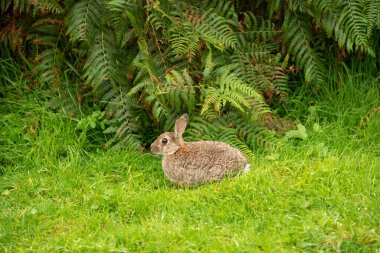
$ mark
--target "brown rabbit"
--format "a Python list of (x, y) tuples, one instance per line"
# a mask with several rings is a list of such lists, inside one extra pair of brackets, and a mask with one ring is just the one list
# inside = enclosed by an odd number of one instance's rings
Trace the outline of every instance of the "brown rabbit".
[(249, 171), (249, 165), (246, 159), (239, 150), (221, 142), (210, 141), (184, 142), (182, 137), (189, 119), (186, 113), (176, 120), (174, 132), (167, 132), (162, 134), (152, 143), (151, 148), (152, 152), (163, 155), (162, 165), (165, 176), (173, 183), (180, 186), (202, 184), (206, 182), (215, 180), (219, 181), (228, 174), (235, 174), (241, 171)]

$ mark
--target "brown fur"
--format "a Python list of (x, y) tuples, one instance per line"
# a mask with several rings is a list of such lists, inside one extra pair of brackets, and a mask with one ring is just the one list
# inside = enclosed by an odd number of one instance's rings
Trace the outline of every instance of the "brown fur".
[[(152, 152), (163, 155), (162, 165), (165, 176), (173, 183), (180, 186), (202, 184), (206, 182), (215, 180), (218, 181), (222, 179), (228, 174), (235, 174), (245, 168), (248, 163), (245, 157), (236, 149), (225, 143), (213, 141), (184, 142), (182, 138), (182, 133), (184, 132), (187, 122), (187, 115), (182, 115), (176, 122), (175, 131), (161, 134), (151, 146)], [(165, 138), (167, 143), (161, 142)]]

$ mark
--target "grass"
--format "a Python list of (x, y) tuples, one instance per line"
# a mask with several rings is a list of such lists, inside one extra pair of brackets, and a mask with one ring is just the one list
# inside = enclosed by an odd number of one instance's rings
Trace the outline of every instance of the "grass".
[(0, 125), (0, 234), (0, 252), (195, 252), (380, 252), (380, 136), (380, 115), (373, 110), (380, 106), (379, 80), (346, 75), (340, 95), (334, 93), (335, 80), (328, 83), (318, 99), (299, 92), (302, 99), (293, 98), (288, 115), (299, 120), (306, 126), (308, 136), (306, 140), (292, 139), (259, 155), (252, 162), (252, 169), (249, 174), (194, 188), (175, 189), (163, 176), (160, 157), (131, 151), (116, 152), (90, 151), (79, 141), (75, 123), (63, 116), (46, 111), (43, 101), (33, 93), (24, 93), (16, 98), (1, 98), (0, 105), (3, 112)]
[(323, 160), (308, 158), (307, 153), (288, 152), (276, 160), (268, 159), (258, 160), (254, 170), (249, 175), (193, 189), (175, 189), (164, 180), (160, 168), (160, 161), (153, 157), (136, 153), (112, 154), (100, 154), (63, 162), (55, 166), (32, 169), (24, 172), (8, 173), (2, 177), (1, 244), (5, 252), (22, 250), (41, 251), (89, 251), (93, 250), (108, 251), (207, 251), (249, 251), (254, 250), (275, 251), (311, 251), (324, 250), (353, 252), (364, 251), (370, 252), (379, 248), (378, 219), (379, 211), (377, 178), (380, 161), (362, 153), (339, 156), (331, 154)]

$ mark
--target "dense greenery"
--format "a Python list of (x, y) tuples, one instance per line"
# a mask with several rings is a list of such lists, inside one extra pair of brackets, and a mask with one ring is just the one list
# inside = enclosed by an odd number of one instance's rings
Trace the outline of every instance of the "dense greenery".
[[(185, 252), (376, 252), (380, 247), (379, 195), (380, 141), (380, 105), (379, 78), (374, 78), (368, 73), (344, 68), (339, 78), (336, 72), (329, 75), (316, 97), (303, 87), (298, 88), (290, 99), (289, 116), (302, 122), (306, 129), (307, 138), (284, 141), (283, 145), (270, 148), (250, 161), (252, 169), (249, 174), (195, 188), (175, 189), (163, 176), (160, 157), (145, 153), (126, 151), (88, 152), (88, 142), (83, 142), (76, 130), (76, 122), (45, 107), (46, 100), (39, 89), (34, 90), (24, 89), (28, 82), (13, 64), (1, 63), (9, 71), (1, 76), (9, 81), (7, 97), (0, 98), (0, 164), (0, 251), (5, 252), (165, 252), (170, 251)], [(339, 79), (341, 83), (340, 94), (335, 90)]]
[[(168, 252), (377, 252), (380, 248), (379, 178), (380, 158), (380, 0), (280, 0), (260, 1), (88, 0), (72, 1), (44, 0), (0, 0), (0, 252), (97, 252)], [(194, 188), (175, 189), (163, 176), (160, 158), (148, 153), (124, 150), (125, 147), (143, 151), (160, 132), (172, 129), (175, 118), (185, 112), (190, 114), (190, 124), (184, 140), (222, 140), (236, 146), (244, 152), (253, 167), (249, 174)]]
[(104, 131), (104, 148), (126, 146), (143, 147), (148, 145), (160, 131), (171, 129), (175, 118), (185, 111), (191, 115), (191, 124), (188, 134), (189, 139), (219, 139), (237, 146), (249, 156), (253, 156), (252, 151), (273, 144), (276, 134), (272, 130), (288, 131), (297, 124), (284, 120), (281, 105), (286, 103), (290, 89), (289, 80), (304, 80), (316, 92), (323, 85), (328, 73), (327, 64), (339, 69), (342, 63), (356, 57), (373, 59), (373, 70), (379, 62), (378, 52), (380, 20), (379, 16), (380, 0), (370, 1), (357, 0), (311, 1), (304, 0), (242, 1), (179, 1), (165, 0), (161, 1), (117, 0), (46, 1), (0, 0), (0, 6), (2, 13), (0, 34), (2, 57), (18, 57), (28, 71), (29, 87), (45, 87), (49, 92), (51, 110), (62, 111), (79, 122), (78, 127), (83, 130), (82, 140), (91, 139), (91, 133)]

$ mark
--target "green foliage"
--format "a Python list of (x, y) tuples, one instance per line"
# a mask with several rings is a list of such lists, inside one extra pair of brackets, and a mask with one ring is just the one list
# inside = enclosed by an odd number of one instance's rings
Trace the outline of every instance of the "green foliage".
[(219, 135), (209, 134), (216, 139), (226, 141), (248, 152), (275, 142), (276, 128), (269, 127), (267, 123), (273, 116), (271, 111), (287, 101), (289, 76), (294, 79), (303, 78), (315, 88), (323, 85), (326, 75), (326, 63), (334, 59), (340, 65), (346, 55), (354, 56), (376, 57), (380, 23), (380, 0), (370, 1), (357, 0), (315, 1), (302, 0), (282, 1), (258, 1), (254, 3), (247, 1), (176, 1), (172, 0), (154, 1), (125, 0), (35, 1), (18, 1), (0, 0), (0, 8), (2, 15), (0, 35), (2, 53), (11, 51), (8, 56), (19, 55), (21, 60), (30, 70), (30, 79), (38, 81), (32, 85), (41, 85), (50, 91), (50, 108), (56, 111), (62, 111), (82, 122), (94, 111), (104, 112), (104, 134), (108, 137), (105, 147), (147, 147), (158, 133), (171, 129), (177, 116), (185, 112), (189, 113), (196, 122), (203, 122), (204, 129), (190, 127), (188, 139), (207, 138), (207, 131), (223, 133)]
[(285, 138), (287, 139), (296, 138), (294, 139), (300, 138), (298, 139), (306, 140), (308, 136), (307, 133), (306, 129), (302, 124), (298, 124), (297, 126), (297, 130), (291, 130), (287, 132), (286, 131)]
[(92, 114), (86, 117), (81, 119), (78, 123), (77, 128), (81, 130), (80, 139), (81, 142), (84, 143), (86, 138), (87, 132), (88, 130), (93, 129), (94, 129), (99, 126), (103, 131), (105, 128), (106, 121), (103, 118), (105, 114), (105, 112), (95, 111)]
[(169, 27), (159, 25), (157, 28), (162, 28), (164, 35), (168, 36), (170, 45), (177, 57), (183, 57), (190, 63), (196, 55), (203, 43), (207, 46), (212, 46), (222, 51), (228, 48), (235, 48), (237, 43), (236, 36), (234, 36), (233, 29), (229, 23), (236, 22), (236, 14), (231, 3), (227, 1), (225, 3), (221, 2), (220, 6), (213, 6), (211, 1), (209, 6), (203, 6), (199, 8), (184, 2), (167, 1), (167, 3), (163, 2), (153, 10), (150, 17), (156, 22), (152, 25), (157, 26), (157, 11), (163, 14), (161, 17), (169, 19)]
[(312, 45), (312, 28), (309, 24), (313, 21), (310, 17), (297, 13), (293, 13), (289, 12), (286, 17), (284, 24), (285, 43), (287, 43), (288, 51), (295, 55), (297, 65), (303, 67), (305, 72), (305, 80), (308, 82), (314, 81), (317, 85), (323, 82), (324, 74), (323, 66), (317, 53), (315, 49), (315, 45)]
[[(210, 110), (212, 105), (214, 110), (219, 113), (228, 102), (233, 107), (243, 112), (254, 109), (254, 105), (260, 105), (262, 98), (258, 92), (240, 79), (233, 73), (231, 73), (231, 66), (227, 65), (219, 68), (208, 75), (204, 75), (203, 84), (202, 82), (205, 96), (201, 113), (202, 114)], [(265, 105), (263, 104), (260, 106), (265, 110)]]
[(70, 34), (71, 41), (86, 41), (90, 44), (95, 38), (102, 26), (101, 21), (104, 14), (102, 6), (103, 1), (93, 1), (89, 0), (87, 1), (79, 1), (73, 6), (68, 14), (67, 21), (67, 33)]
[[(267, 59), (274, 57), (269, 50), (274, 48), (265, 48), (265, 55), (256, 57), (263, 65), (257, 67), (253, 64), (241, 63), (240, 59), (236, 56), (233, 63), (229, 59), (232, 54), (238, 55), (240, 51), (237, 44), (249, 46), (254, 39), (257, 45), (272, 38), (275, 33), (263, 32), (260, 38), (260, 31), (244, 36), (244, 32), (239, 32), (239, 38), (235, 32), (239, 24), (237, 15), (229, 2), (224, 5), (211, 2), (209, 8), (199, 8), (183, 2), (179, 3), (162, 1), (159, 5), (148, 6), (148, 13), (147, 20), (151, 30), (135, 33), (139, 51), (132, 50), (127, 53), (134, 55), (128, 68), (131, 84), (125, 88), (109, 86), (104, 93), (103, 101), (107, 103), (109, 114), (117, 125), (111, 126), (108, 132), (116, 132), (119, 140), (123, 139), (132, 146), (137, 139), (144, 140), (143, 145), (149, 144), (160, 131), (171, 130), (175, 119), (180, 113), (201, 114), (205, 117), (205, 111), (215, 110), (222, 119), (229, 110), (238, 110), (242, 113), (251, 110), (258, 114), (268, 113), (269, 109), (259, 92), (269, 91), (269, 87), (280, 87), (277, 82), (281, 78), (273, 78), (274, 73), (279, 73), (280, 66), (275, 67), (281, 57), (276, 57), (277, 61)], [(109, 9), (121, 13), (120, 6), (115, 0), (108, 4)], [(260, 29), (273, 30), (274, 26), (267, 22)], [(251, 75), (239, 76), (244, 71), (243, 67), (251, 69)], [(285, 73), (280, 77), (285, 77), (281, 87), (286, 86), (286, 77)], [(134, 105), (126, 114), (126, 105)], [(141, 31), (143, 27), (131, 28), (134, 31)], [(261, 73), (260, 80), (256, 79), (255, 73)], [(252, 55), (245, 55), (244, 60), (250, 59)], [(227, 126), (220, 125), (219, 131), (223, 130)], [(202, 139), (207, 136), (195, 135)], [(240, 140), (236, 135), (235, 144)], [(134, 19), (128, 14), (132, 24)], [(246, 28), (250, 29), (251, 25), (247, 23)], [(125, 116), (123, 120), (115, 117)], [(251, 46), (251, 53), (256, 48)], [(138, 123), (145, 127), (137, 127)], [(97, 62), (101, 57), (95, 57)], [(285, 98), (285, 92), (280, 94)], [(270, 84), (265, 87), (264, 82)]]
[[(322, 83), (326, 71), (323, 67), (323, 61), (327, 59), (319, 55), (326, 52), (329, 49), (325, 46), (318, 45), (321, 41), (327, 37), (331, 37), (336, 41), (338, 46), (349, 53), (356, 52), (363, 52), (375, 58), (375, 51), (374, 38), (379, 29), (379, 16), (380, 1), (345, 0), (329, 1), (321, 0), (315, 1), (296, 0), (290, 1), (285, 16), (284, 29), (285, 41), (289, 47), (289, 52), (293, 54), (299, 67), (303, 68), (305, 73), (305, 80), (309, 82), (313, 81), (318, 85)], [(323, 36), (317, 34), (322, 32), (327, 34)]]
[[(265, 92), (268, 82), (258, 82), (271, 71), (270, 63), (276, 62), (275, 73), (283, 73), (289, 60), (267, 52), (253, 62), (245, 61), (239, 66), (228, 57), (236, 52), (232, 48), (221, 53), (213, 47), (190, 64), (170, 55), (166, 42), (153, 40), (138, 43), (145, 51), (138, 50), (132, 59), (126, 73), (128, 82), (124, 85), (105, 80), (93, 92), (83, 78), (80, 82), (73, 82), (73, 72), (80, 80), (82, 68), (76, 73), (73, 69), (85, 65), (85, 54), (82, 63), (77, 63), (64, 54), (63, 66), (68, 67), (59, 78), (64, 81), (57, 87), (48, 81), (42, 88), (36, 88), (33, 64), (15, 59), (0, 60), (0, 245), (3, 252), (22, 252), (26, 251), (47, 252), (65, 251), (118, 252), (185, 252), (194, 251), (249, 252), (254, 251), (283, 252), (373, 252), (380, 248), (380, 220), (375, 218), (379, 212), (380, 122), (380, 80), (376, 63), (370, 58), (363, 60), (351, 58), (351, 63), (329, 69), (324, 82), (319, 88), (317, 96), (313, 94), (313, 86), (292, 81), (287, 104), (271, 107), (273, 114), (259, 112), (269, 106), (241, 111), (228, 101), (217, 111), (211, 107), (201, 115), (206, 88), (211, 87), (221, 91), (224, 86), (236, 87), (254, 84), (256, 93)], [(117, 148), (126, 145), (137, 147), (155, 137), (162, 129), (172, 129), (178, 110), (190, 111), (190, 125), (184, 136), (186, 140), (221, 140), (231, 143), (243, 151), (250, 161), (251, 171), (247, 174), (194, 188), (175, 189), (163, 176), (160, 158), (148, 153), (125, 151), (99, 150), (104, 142)], [(239, 76), (239, 68), (251, 69), (253, 75)], [(303, 123), (294, 131), (285, 126), (295, 121)], [(276, 132), (287, 135), (277, 146)], [(258, 97), (246, 95), (244, 100), (258, 102)], [(262, 72), (255, 70), (256, 65), (267, 66)], [(63, 114), (58, 111), (60, 101), (64, 101)], [(10, 48), (1, 54), (13, 55)], [(257, 153), (261, 146), (266, 150), (262, 153)], [(256, 73), (265, 73), (258, 78)], [(274, 115), (285, 115), (288, 119)]]
[[(308, 133), (307, 140), (290, 139), (280, 147), (269, 148), (265, 153), (250, 157), (251, 171), (246, 174), (194, 188), (175, 189), (164, 177), (161, 167), (161, 158), (148, 153), (125, 151), (88, 152), (88, 143), (81, 143), (75, 122), (63, 114), (53, 113), (43, 105), (47, 101), (40, 89), (28, 90), (21, 72), (11, 60), (1, 62), (0, 69), (1, 90), (0, 101), (0, 245), (3, 252), (21, 252), (25, 251), (48, 252), (64, 251), (71, 252), (157, 252), (222, 251), (231, 252), (271, 251), (324, 252), (375, 252), (380, 246), (380, 220), (375, 218), (379, 214), (380, 120), (380, 109), (379, 77), (373, 78), (366, 72), (356, 74), (345, 66), (340, 74), (331, 72), (317, 99), (309, 92), (310, 86), (299, 86), (290, 103), (289, 117), (300, 118)], [(245, 152), (252, 152), (251, 148), (244, 150), (244, 145), (270, 139), (265, 128), (261, 128), (263, 136), (257, 131), (255, 115), (242, 114), (237, 110), (220, 115), (213, 109), (201, 116), (192, 114), (190, 127), (186, 139), (195, 138), (219, 139), (233, 143)], [(100, 127), (107, 114), (98, 111), (81, 119), (80, 125), (87, 126), (88, 134)], [(180, 79), (174, 74), (163, 82)], [(123, 113), (136, 111), (129, 106)], [(341, 79), (341, 90), (335, 89)], [(320, 126), (317, 132), (313, 127), (316, 123)], [(121, 90), (119, 94), (126, 96), (126, 92)], [(357, 69), (360, 62), (354, 62)], [(179, 72), (183, 77), (187, 72)], [(184, 80), (183, 84), (192, 84)]]

